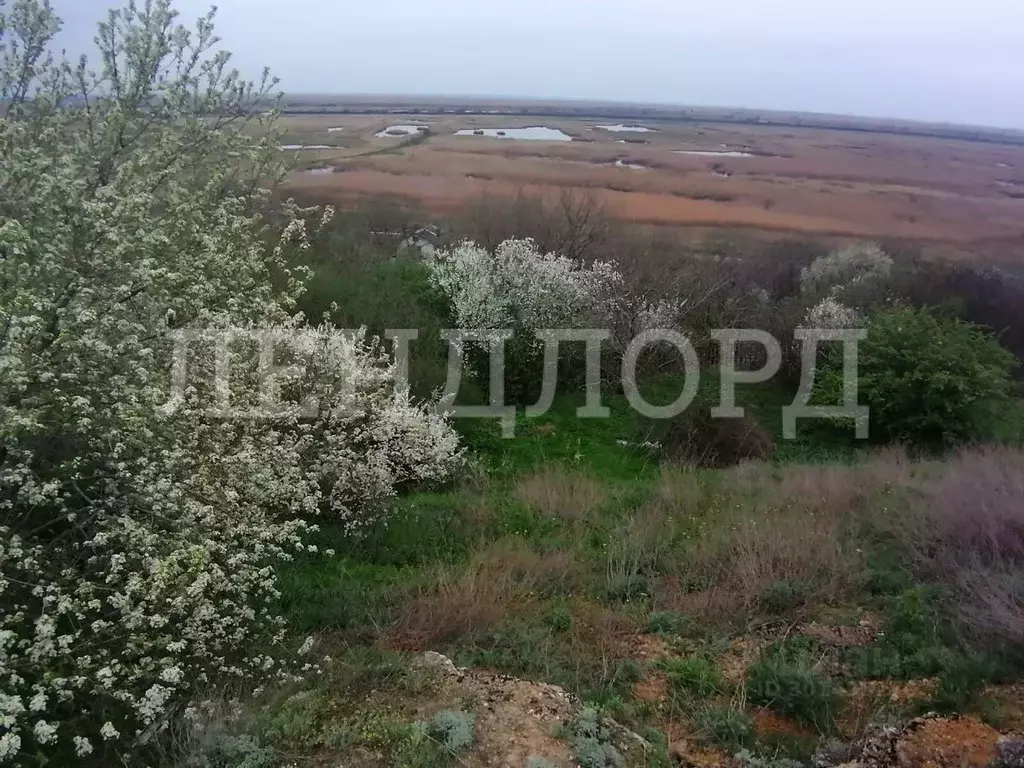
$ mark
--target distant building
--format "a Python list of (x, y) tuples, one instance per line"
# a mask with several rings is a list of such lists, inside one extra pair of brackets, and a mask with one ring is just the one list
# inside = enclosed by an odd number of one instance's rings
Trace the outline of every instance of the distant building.
[(435, 253), (438, 240), (440, 233), (438, 228), (433, 225), (429, 225), (416, 231), (410, 236), (405, 239), (402, 244), (402, 248), (418, 248), (424, 256), (431, 256)]
[(404, 232), (395, 231), (375, 230), (370, 233), (376, 237), (391, 237), (399, 240), (398, 252), (407, 249), (419, 249), (424, 256), (430, 256), (435, 253), (440, 233), (439, 228), (431, 224), (414, 230), (410, 235)]

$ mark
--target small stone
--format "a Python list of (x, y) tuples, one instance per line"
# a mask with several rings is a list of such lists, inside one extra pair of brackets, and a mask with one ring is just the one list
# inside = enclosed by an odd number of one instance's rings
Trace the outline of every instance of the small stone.
[(419, 660), (418, 665), (421, 668), (433, 671), (442, 674), (450, 675), (457, 674), (458, 670), (449, 658), (441, 654), (431, 651), (424, 652)]

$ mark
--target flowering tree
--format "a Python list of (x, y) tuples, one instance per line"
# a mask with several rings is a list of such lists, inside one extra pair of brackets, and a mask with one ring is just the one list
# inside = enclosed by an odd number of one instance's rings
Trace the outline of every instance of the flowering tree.
[[(505, 392), (516, 401), (525, 402), (537, 395), (541, 382), (543, 342), (535, 337), (534, 332), (543, 329), (611, 328), (619, 310), (624, 279), (612, 263), (598, 262), (588, 265), (557, 253), (543, 253), (532, 239), (510, 239), (500, 243), (492, 253), (468, 239), (450, 249), (441, 249), (428, 259), (432, 283), (448, 300), (453, 322), (462, 329), (511, 329), (515, 335), (505, 347)], [(487, 354), (473, 347), (469, 358), (477, 375), (485, 379), (489, 368)]]
[[(599, 261), (589, 264), (559, 253), (544, 253), (531, 238), (504, 240), (491, 252), (469, 240), (428, 257), (432, 284), (448, 299), (453, 323), (464, 329), (511, 329), (515, 334), (506, 347), (506, 390), (515, 398), (529, 398), (540, 385), (543, 342), (537, 339), (534, 331), (546, 329), (597, 329), (611, 333), (602, 364), (606, 375), (618, 378), (622, 353), (637, 334), (650, 329), (676, 327), (689, 307), (686, 299), (653, 298), (629, 284), (615, 263)], [(485, 378), (488, 365), (486, 355), (472, 356), (478, 376)], [(577, 358), (558, 379), (565, 384), (564, 374), (583, 370)], [(569, 357), (581, 350), (563, 349), (560, 354)]]
[(843, 304), (833, 297), (828, 296), (809, 309), (802, 326), (814, 329), (836, 329), (857, 327), (863, 323), (863, 317), (858, 311)]
[(894, 259), (873, 243), (859, 243), (832, 252), (817, 259), (801, 272), (801, 287), (804, 293), (818, 294), (831, 292), (857, 284), (888, 277), (892, 270)]
[(615, 301), (623, 279), (618, 270), (609, 262), (597, 262), (590, 266), (556, 253), (542, 253), (532, 239), (509, 239), (499, 244), (493, 254), (471, 241), (465, 241), (451, 249), (438, 251), (431, 260), (432, 281), (450, 300), (455, 322), (462, 328), (506, 328), (525, 329), (606, 327), (609, 321), (609, 305)]
[(852, 327), (863, 324), (862, 310), (876, 298), (878, 284), (891, 275), (894, 259), (873, 243), (858, 243), (832, 252), (816, 259), (801, 272), (801, 289), (804, 296), (818, 301), (807, 310), (802, 326), (813, 328), (834, 328)]
[[(286, 674), (283, 622), (274, 614), (275, 564), (303, 549), (310, 517), (329, 508), (357, 527), (371, 504), (403, 482), (444, 478), (459, 456), (449, 425), (392, 387), (393, 363), (365, 334), (339, 336), (324, 329), (304, 330), (294, 308), (306, 275), (290, 265), (295, 249), (304, 247), (316, 212), (288, 205), (270, 217), (270, 188), (281, 172), (271, 115), (257, 113), (273, 82), (245, 83), (216, 52), (210, 15), (191, 32), (177, 25), (167, 0), (115, 10), (98, 29), (99, 69), (55, 61), (44, 52), (60, 24), (44, 2), (17, 0), (0, 20), (0, 406), (0, 764), (42, 754), (56, 763), (129, 761), (156, 738), (169, 720), (221, 679)], [(270, 408), (265, 363), (268, 333), (294, 365), (273, 380), (284, 406)], [(230, 398), (231, 412), (248, 417), (226, 419), (221, 407)], [(293, 405), (315, 404), (313, 415)]]

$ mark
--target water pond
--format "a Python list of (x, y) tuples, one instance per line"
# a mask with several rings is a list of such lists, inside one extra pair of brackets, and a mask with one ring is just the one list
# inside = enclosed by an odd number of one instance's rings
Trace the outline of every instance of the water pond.
[(524, 140), (569, 141), (573, 140), (571, 136), (559, 130), (541, 126), (521, 128), (489, 129), (466, 129), (456, 132), (455, 136), (482, 136), (505, 139)]

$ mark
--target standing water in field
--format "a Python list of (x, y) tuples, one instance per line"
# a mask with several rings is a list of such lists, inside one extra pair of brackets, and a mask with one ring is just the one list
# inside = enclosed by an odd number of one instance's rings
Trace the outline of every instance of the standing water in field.
[(598, 129), (613, 132), (628, 132), (645, 133), (656, 132), (658, 130), (636, 125), (617, 124), (619, 125), (600, 125), (596, 126)]
[(695, 156), (718, 157), (754, 157), (754, 153), (734, 150), (673, 150), (673, 153)]
[(393, 125), (375, 134), (376, 138), (397, 138), (414, 135), (428, 130), (427, 124), (421, 123), (413, 124)]
[(489, 129), (466, 129), (456, 132), (455, 136), (484, 136), (496, 138), (527, 140), (572, 141), (573, 137), (559, 130), (541, 126), (521, 128)]

